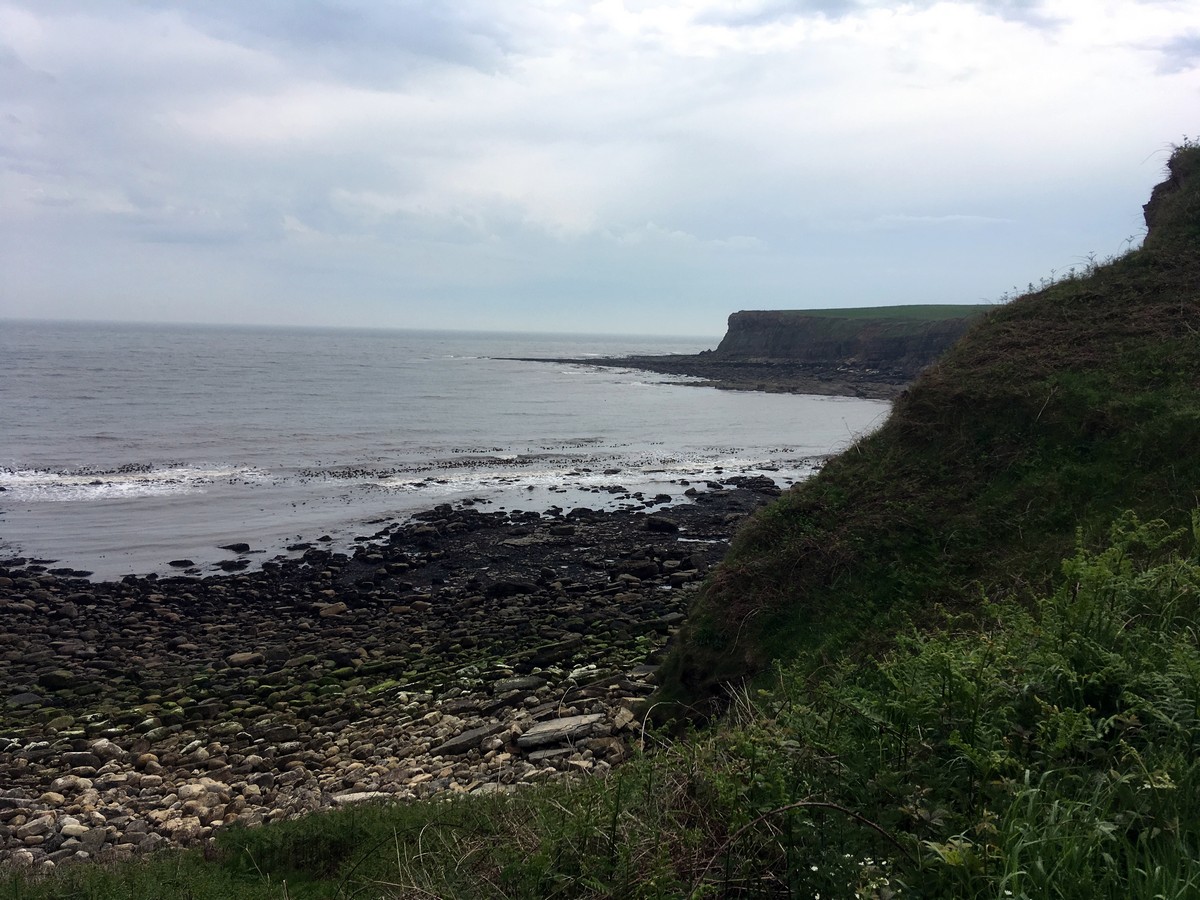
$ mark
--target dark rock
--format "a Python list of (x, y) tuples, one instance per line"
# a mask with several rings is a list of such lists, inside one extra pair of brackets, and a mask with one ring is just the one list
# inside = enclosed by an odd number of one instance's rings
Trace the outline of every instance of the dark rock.
[(527, 657), (529, 664), (536, 666), (544, 666), (564, 661), (570, 657), (572, 653), (582, 645), (582, 635), (577, 634), (562, 640), (539, 647), (530, 652)]
[(233, 667), (243, 667), (261, 664), (265, 661), (265, 657), (263, 653), (255, 651), (245, 651), (229, 654), (226, 658), (226, 662)]
[(656, 577), (659, 573), (659, 565), (653, 560), (643, 559), (641, 560), (631, 560), (623, 562), (619, 567), (619, 571), (623, 574), (627, 574), (639, 579), (648, 579)]
[(236, 553), (249, 553), (250, 547), (247, 543), (241, 542), (236, 542), (225, 545), (221, 545), (219, 549), (224, 549)]
[(661, 516), (652, 515), (646, 517), (644, 524), (645, 529), (649, 531), (663, 533), (674, 533), (679, 531), (679, 525), (675, 522)]
[(73, 768), (84, 766), (86, 767), (97, 768), (103, 764), (100, 758), (93, 753), (84, 751), (77, 752), (67, 752), (62, 754), (61, 759), (64, 767)]
[(79, 680), (74, 673), (65, 669), (56, 669), (38, 675), (38, 684), (50, 690), (59, 690), (68, 689), (77, 685)]
[(533, 593), (538, 589), (536, 584), (528, 581), (516, 579), (502, 579), (494, 582), (486, 587), (484, 592), (486, 597), (490, 599), (501, 599), (514, 596)]

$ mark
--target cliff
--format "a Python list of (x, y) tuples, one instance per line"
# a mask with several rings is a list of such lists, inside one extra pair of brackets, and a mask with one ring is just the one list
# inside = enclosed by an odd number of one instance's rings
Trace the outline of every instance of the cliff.
[(560, 358), (525, 360), (638, 369), (691, 377), (694, 384), (725, 389), (893, 399), (923, 370), (949, 349), (990, 306), (911, 305), (907, 306), (818, 310), (742, 311), (731, 314), (727, 333), (716, 349), (693, 355), (640, 356), (578, 359)]
[(764, 311), (740, 311), (729, 316), (727, 333), (713, 355), (723, 359), (765, 362), (781, 361), (835, 367), (845, 366), (884, 371), (904, 381), (915, 376), (948, 349), (987, 308), (982, 306), (900, 306), (857, 309)]

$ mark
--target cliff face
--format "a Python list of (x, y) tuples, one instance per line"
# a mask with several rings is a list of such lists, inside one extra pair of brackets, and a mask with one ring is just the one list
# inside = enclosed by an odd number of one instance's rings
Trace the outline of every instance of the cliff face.
[(834, 367), (846, 365), (892, 372), (911, 377), (933, 362), (963, 334), (983, 307), (955, 307), (939, 311), (937, 307), (893, 307), (891, 308), (811, 311), (740, 311), (729, 316), (727, 333), (715, 352), (716, 356), (728, 359), (795, 362)]

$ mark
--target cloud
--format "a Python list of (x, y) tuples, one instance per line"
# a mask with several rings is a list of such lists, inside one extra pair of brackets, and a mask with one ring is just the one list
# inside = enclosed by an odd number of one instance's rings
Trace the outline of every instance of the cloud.
[(1163, 56), (1162, 70), (1166, 73), (1173, 74), (1190, 71), (1200, 67), (1200, 32), (1194, 32), (1173, 38), (1161, 45), (1159, 49)]
[(685, 231), (663, 227), (653, 222), (647, 222), (637, 226), (620, 229), (606, 229), (602, 235), (604, 239), (622, 246), (672, 246), (689, 249), (702, 247), (738, 251), (754, 250), (764, 247), (763, 242), (757, 238), (745, 235), (734, 235), (717, 238), (703, 238)]
[[(819, 289), (823, 306), (911, 294), (954, 301), (1036, 278), (1047, 258), (1115, 248), (1130, 232), (1162, 161), (1147, 154), (1194, 128), (1200, 9), (1167, 0), (1111, 0), (1101, 17), (1086, 0), (784, 3), (773, 0), (605, 0), (312, 2), (0, 1), (0, 260), (6, 271), (0, 315), (32, 295), (47, 314), (87, 316), (98, 298), (158, 292), (174, 271), (209, 272), (158, 315), (271, 317), (283, 302), (319, 315), (329, 296), (356, 297), (344, 313), (368, 323), (390, 308), (399, 323), (431, 296), (450, 325), (498, 300), (520, 321), (569, 328), (602, 296), (628, 323), (678, 321), (680, 331), (712, 331), (748, 291), (763, 305), (797, 303), (799, 282)], [(946, 241), (963, 264), (934, 285), (897, 287), (945, 264)], [(204, 294), (213, 285), (246, 301), (219, 304)], [(524, 296), (540, 298), (538, 315), (526, 319)]]
[(816, 17), (836, 19), (861, 11), (867, 4), (863, 0), (765, 0), (765, 2), (719, 6), (707, 9), (698, 16), (696, 22), (734, 28), (773, 26), (783, 22), (792, 22), (798, 19)]
[(869, 222), (863, 223), (858, 227), (868, 228), (891, 229), (918, 227), (974, 227), (1012, 224), (1012, 220), (1004, 218), (967, 214), (922, 215), (898, 214), (885, 214), (876, 217)]

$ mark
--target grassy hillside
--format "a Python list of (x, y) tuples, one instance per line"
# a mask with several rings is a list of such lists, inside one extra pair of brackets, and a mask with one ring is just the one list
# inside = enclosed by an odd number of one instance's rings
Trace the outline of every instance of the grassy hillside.
[(1200, 473), (1200, 341), (1200, 148), (1186, 146), (1171, 159), (1169, 180), (1148, 207), (1151, 229), (1141, 250), (994, 309), (899, 399), (885, 426), (829, 463), (819, 476), (791, 491), (745, 528), (690, 615), (684, 641), (670, 662), (669, 695), (689, 701), (713, 697), (729, 680), (764, 671), (773, 660), (841, 652), (887, 638), (902, 621), (928, 622), (940, 607), (970, 611), (982, 595), (1029, 597), (1047, 589), (1080, 528), (1086, 542), (1098, 539), (1124, 508), (1183, 524), (1197, 504)]

